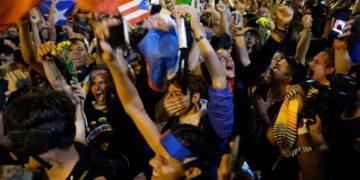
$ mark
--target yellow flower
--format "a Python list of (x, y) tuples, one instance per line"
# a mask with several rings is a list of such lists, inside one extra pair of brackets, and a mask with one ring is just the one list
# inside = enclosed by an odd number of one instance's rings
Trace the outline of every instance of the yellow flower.
[(50, 52), (52, 56), (56, 56), (57, 55), (57, 51), (53, 50), (50, 51), (52, 52)]
[(63, 41), (57, 44), (57, 50), (58, 54), (61, 54), (64, 49), (69, 49), (67, 50), (71, 49), (72, 44), (71, 43), (70, 41)]
[(62, 47), (58, 46), (57, 46), (56, 50), (59, 55), (62, 51), (63, 50)]
[(262, 17), (260, 18), (255, 22), (261, 26), (265, 26), (266, 27), (271, 28), (271, 24), (270, 20), (266, 19), (268, 18)]

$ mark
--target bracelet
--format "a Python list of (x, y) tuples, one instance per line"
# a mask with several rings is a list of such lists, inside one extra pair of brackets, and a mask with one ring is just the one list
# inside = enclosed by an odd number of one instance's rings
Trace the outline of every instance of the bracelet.
[(299, 127), (297, 131), (298, 135), (302, 135), (308, 133), (308, 130), (305, 124), (303, 124), (305, 125), (300, 128)]
[(347, 49), (347, 47), (348, 47), (346, 43), (339, 42), (335, 42), (334, 40), (333, 45), (334, 49), (339, 50), (343, 49)]
[(305, 153), (313, 151), (313, 148), (309, 146), (300, 146), (302, 147), (297, 147), (293, 149), (289, 152), (289, 157), (293, 157), (297, 156), (302, 153)]
[(244, 33), (236, 33), (235, 36), (244, 36)]
[(200, 36), (195, 37), (195, 41), (198, 42), (199, 42), (205, 38), (206, 37), (202, 34), (198, 35)]
[(293, 151), (292, 149), (291, 156), (294, 157), (302, 153), (305, 153), (313, 151), (313, 148), (309, 146), (304, 146), (300, 147), (296, 147)]

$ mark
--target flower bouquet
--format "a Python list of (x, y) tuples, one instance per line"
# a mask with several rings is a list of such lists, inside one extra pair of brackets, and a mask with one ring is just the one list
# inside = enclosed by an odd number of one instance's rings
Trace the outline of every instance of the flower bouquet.
[(58, 43), (56, 48), (56, 52), (51, 52), (53, 53), (51, 54), (56, 56), (65, 63), (65, 65), (67, 72), (69, 72), (71, 76), (71, 81), (70, 79), (71, 84), (77, 84), (78, 82), (77, 72), (74, 65), (73, 61), (70, 55), (70, 50), (71, 52), (72, 45), (70, 41), (63, 41), (59, 43)]
[(256, 22), (259, 26), (260, 40), (261, 47), (263, 45), (264, 45), (267, 39), (272, 26), (272, 24), (270, 20), (264, 17), (260, 17)]

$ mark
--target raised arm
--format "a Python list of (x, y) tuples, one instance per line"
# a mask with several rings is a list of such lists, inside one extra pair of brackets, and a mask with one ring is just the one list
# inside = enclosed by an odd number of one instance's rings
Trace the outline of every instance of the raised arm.
[(272, 32), (270, 37), (263, 46), (257, 56), (256, 59), (252, 60), (250, 64), (242, 71), (242, 76), (239, 78), (242, 78), (242, 82), (248, 85), (254, 84), (258, 78), (269, 66), (271, 62), (272, 58), (279, 46), (284, 36), (286, 35), (288, 27), (292, 19), (293, 15), (293, 11), (290, 7), (283, 5), (278, 5), (276, 12), (276, 19), (275, 24), (276, 28)]
[[(106, 65), (107, 65), (114, 80), (118, 96), (124, 108), (127, 113), (132, 119), (135, 124), (147, 142), (154, 151), (161, 154), (166, 153), (166, 151), (160, 143), (160, 134), (155, 125), (145, 110), (145, 109), (138, 93), (134, 85), (131, 81), (126, 75), (127, 67), (120, 48), (116, 48), (114, 52), (111, 47), (104, 39), (106, 29), (103, 31), (97, 31), (97, 33), (103, 34), (97, 37), (101, 38), (100, 45), (103, 50), (102, 57)], [(107, 22), (109, 26), (118, 24), (117, 20), (111, 20)]]
[(86, 142), (85, 138), (86, 134), (86, 124), (85, 126), (86, 117), (83, 111), (83, 107), (82, 105), (85, 98), (85, 93), (79, 85), (73, 85), (73, 87), (67, 84), (67, 82), (58, 69), (54, 61), (54, 57), (51, 55), (51, 51), (56, 49), (54, 42), (50, 41), (40, 46), (38, 50), (39, 57), (41, 58), (42, 62), (45, 72), (47, 78), (50, 84), (55, 90), (60, 91), (66, 94), (76, 106), (76, 119), (75, 123), (76, 127), (76, 134), (75, 139), (82, 143)]
[(351, 29), (353, 21), (354, 20), (351, 20), (347, 22), (343, 30), (343, 34), (339, 35), (338, 36), (338, 37), (334, 39), (334, 44), (333, 44), (335, 51), (335, 72), (338, 73), (347, 74), (352, 65), (352, 62), (350, 56), (348, 52), (347, 45), (347, 41), (346, 43), (345, 38), (350, 36), (351, 34)]
[(292, 1), (291, 3), (291, 7), (294, 11), (294, 15), (293, 19), (291, 23), (292, 29), (291, 34), (291, 38), (289, 39), (293, 40), (297, 40), (298, 39), (298, 35), (300, 31), (301, 24), (301, 20), (299, 16), (299, 10), (297, 2), (297, 0), (290, 0)]
[(297, 44), (296, 52), (295, 57), (296, 61), (301, 63), (301, 64), (305, 65), (306, 58), (306, 54), (309, 48), (310, 44), (311, 37), (312, 17), (311, 15), (304, 15), (302, 19), (304, 29), (303, 27), (303, 29), (301, 33), (300, 38)]
[(41, 58), (42, 62), (45, 72), (47, 78), (51, 86), (56, 90), (64, 92), (68, 95), (68, 97), (72, 98), (71, 88), (67, 83), (65, 79), (60, 72), (57, 67), (54, 61), (55, 61), (54, 57), (50, 55), (51, 51), (55, 51), (56, 49), (55, 43), (52, 41), (45, 42), (47, 43), (42, 44), (38, 50), (39, 57)]
[(55, 12), (56, 4), (56, 0), (51, 0), (51, 3), (48, 15), (48, 24), (50, 27), (48, 32), (49, 34), (49, 40), (56, 41), (56, 37), (55, 20)]
[(31, 8), (30, 14), (30, 18), (32, 30), (32, 35), (35, 47), (35, 49), (38, 49), (41, 45), (42, 43), (39, 32), (38, 24), (40, 21), (40, 16), (35, 8), (33, 8), (32, 10)]
[(216, 4), (216, 8), (220, 13), (220, 27), (221, 29), (219, 34), (225, 33), (229, 34), (229, 23), (227, 13), (227, 8), (226, 4), (225, 4), (221, 1), (220, 1)]
[(40, 62), (38, 61), (37, 60), (36, 51), (31, 39), (31, 37), (29, 29), (29, 25), (26, 20), (22, 20), (24, 21), (20, 21), (17, 23), (19, 30), (20, 46), (22, 55), (26, 63), (37, 72), (42, 75), (44, 75), (44, 71), (42, 66)]
[[(243, 18), (240, 12), (238, 11), (233, 12), (233, 13), (238, 15), (238, 17), (240, 17), (239, 23), (235, 25), (235, 38), (236, 52), (239, 58), (235, 59), (236, 63), (236, 64), (240, 64), (242, 67), (246, 67), (251, 63), (247, 49), (244, 36), (243, 27)], [(234, 21), (234, 20), (235, 19), (231, 20)]]
[(205, 60), (205, 64), (209, 72), (211, 79), (212, 83), (212, 87), (215, 89), (223, 89), (227, 86), (226, 82), (226, 78), (224, 70), (218, 58), (216, 53), (209, 42), (205, 37), (205, 33), (203, 28), (201, 25), (198, 14), (195, 8), (188, 6), (182, 5), (178, 5), (180, 6), (175, 7), (175, 13), (179, 13), (184, 16), (187, 14), (191, 14), (191, 21), (190, 19), (191, 28), (194, 34), (195, 38), (198, 43), (200, 49), (200, 53), (204, 59)]

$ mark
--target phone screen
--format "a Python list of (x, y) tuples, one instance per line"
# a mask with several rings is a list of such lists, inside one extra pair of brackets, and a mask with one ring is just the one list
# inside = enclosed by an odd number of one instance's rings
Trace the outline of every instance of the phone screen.
[(345, 24), (346, 22), (342, 20), (338, 19), (336, 19), (332, 30), (334, 35), (336, 35), (336, 36), (343, 33), (343, 29), (345, 26)]
[(240, 22), (240, 18), (241, 18), (239, 14), (235, 14), (231, 15), (233, 16), (233, 24), (238, 25)]

